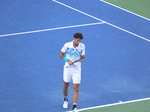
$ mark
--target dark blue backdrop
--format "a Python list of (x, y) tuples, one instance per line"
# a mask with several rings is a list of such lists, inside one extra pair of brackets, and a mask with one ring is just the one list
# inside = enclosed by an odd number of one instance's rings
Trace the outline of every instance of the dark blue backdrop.
[[(119, 101), (125, 101), (149, 97), (150, 90), (150, 86), (149, 82), (150, 78), (150, 43), (147, 41), (142, 39), (104, 23), (104, 24), (84, 26), (73, 28), (64, 28), (57, 30), (28, 34), (0, 37), (0, 112), (63, 112), (71, 110), (73, 92), (71, 83), (69, 90), (69, 94), (70, 108), (66, 110), (62, 108), (63, 98), (62, 90), (63, 82), (62, 78), (63, 74), (63, 66), (64, 62), (59, 57), (60, 50), (64, 43), (73, 40), (73, 34), (77, 32), (83, 33), (84, 37), (83, 43), (86, 45), (86, 57), (85, 62), (82, 63), (82, 81), (80, 89), (80, 94), (78, 108), (82, 108), (106, 104), (115, 103)], [(50, 0), (31, 0), (19, 1), (6, 0), (0, 2), (0, 35), (22, 32), (61, 27), (101, 22), (97, 20), (73, 10)], [(97, 0), (72, 0), (74, 1), (59, 0), (59, 1), (112, 24), (149, 39), (150, 35), (149, 27), (150, 23), (149, 21), (116, 8)]]

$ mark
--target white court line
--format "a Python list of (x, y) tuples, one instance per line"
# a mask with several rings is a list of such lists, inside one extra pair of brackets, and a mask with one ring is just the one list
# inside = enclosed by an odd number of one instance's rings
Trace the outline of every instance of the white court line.
[(70, 6), (60, 2), (56, 0), (51, 0), (59, 4), (69, 8), (83, 14), (88, 16), (99, 21), (101, 21), (105, 23), (118, 29), (133, 35), (149, 42), (150, 42), (150, 40), (146, 38), (131, 32), (122, 28), (112, 24), (103, 20), (93, 16), (84, 12)]
[(64, 6), (76, 11), (88, 16), (99, 21), (103, 21), (104, 23), (104, 21), (91, 15), (79, 10), (74, 8), (70, 6), (60, 2), (56, 0), (51, 0), (53, 1)]
[(49, 31), (62, 29), (71, 28), (79, 27), (88, 26), (95, 25), (102, 24), (105, 22), (101, 21), (103, 22), (92, 23), (86, 24), (76, 25), (70, 26), (60, 27), (47, 29), (39, 30), (31, 31), (16, 33), (8, 34), (0, 35), (0, 37), (12, 36), (16, 35), (29, 34), (33, 33), (42, 32)]
[[(139, 101), (150, 100), (150, 98), (144, 98), (142, 99), (133, 100), (129, 101), (123, 102), (110, 104), (98, 106), (91, 107), (87, 108), (79, 109), (77, 110), (80, 111), (86, 110), (99, 108), (112, 106), (124, 104), (138, 102)], [(66, 111), (69, 112), (73, 112), (71, 111)]]
[(150, 21), (150, 19), (147, 18), (142, 16), (130, 11), (120, 7), (110, 3), (104, 0), (100, 0), (100, 1), (113, 6), (120, 9), (132, 14), (142, 18), (147, 20)]
[(107, 22), (105, 23), (107, 24), (121, 30), (128, 33), (140, 38), (149, 42), (150, 42), (150, 40), (146, 38), (136, 34), (122, 28), (117, 26)]

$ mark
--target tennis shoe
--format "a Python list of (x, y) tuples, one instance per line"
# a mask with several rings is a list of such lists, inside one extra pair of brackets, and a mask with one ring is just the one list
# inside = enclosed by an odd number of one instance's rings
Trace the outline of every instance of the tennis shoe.
[(68, 101), (64, 101), (63, 108), (68, 108)]
[(74, 112), (78, 112), (77, 108), (75, 108), (71, 111)]

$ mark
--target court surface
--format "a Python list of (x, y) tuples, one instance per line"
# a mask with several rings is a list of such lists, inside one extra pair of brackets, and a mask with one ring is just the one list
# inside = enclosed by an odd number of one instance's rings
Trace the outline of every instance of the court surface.
[[(45, 1), (37, 0), (18, 0), (14, 1), (10, 0), (5, 0), (0, 3), (0, 64), (0, 112), (63, 112), (70, 111), (72, 107), (72, 97), (73, 93), (72, 88), (72, 84), (70, 84), (69, 91), (69, 109), (62, 109), (63, 99), (62, 89), (63, 85), (63, 68), (64, 62), (59, 57), (60, 50), (65, 42), (73, 41), (73, 34), (80, 31), (84, 36), (83, 42), (86, 46), (86, 58), (82, 65), (82, 82), (80, 88), (80, 95), (78, 105), (78, 109), (84, 112), (97, 112), (97, 106), (98, 108), (98, 112), (104, 111), (111, 112), (119, 112), (119, 111), (126, 112), (126, 107), (136, 107), (136, 105), (141, 105), (146, 108), (143, 112), (149, 112), (150, 84), (149, 85), (150, 75), (150, 19), (134, 13), (122, 9), (102, 0), (43, 0)], [(112, 109), (117, 109), (117, 111)]]

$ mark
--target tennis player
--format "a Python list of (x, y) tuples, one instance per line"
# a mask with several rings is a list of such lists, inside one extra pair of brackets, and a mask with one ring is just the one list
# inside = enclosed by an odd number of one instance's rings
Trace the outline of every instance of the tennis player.
[[(81, 42), (83, 38), (83, 37), (82, 33), (75, 33), (74, 36), (74, 40), (70, 42), (64, 44), (64, 45), (61, 50), (60, 55), (60, 56), (65, 62), (64, 68), (64, 72), (63, 76), (64, 82), (63, 92), (64, 96), (64, 101), (63, 108), (68, 108), (68, 87), (71, 80), (72, 80), (74, 89), (73, 100), (73, 106), (72, 111), (74, 112), (78, 112), (77, 109), (78, 96), (79, 92), (78, 93), (81, 80), (81, 62), (84, 61), (85, 55), (84, 57), (85, 53), (85, 45), (82, 43)], [(74, 63), (73, 62), (77, 60), (79, 60), (78, 62)]]

